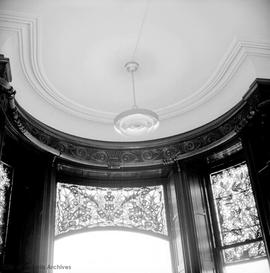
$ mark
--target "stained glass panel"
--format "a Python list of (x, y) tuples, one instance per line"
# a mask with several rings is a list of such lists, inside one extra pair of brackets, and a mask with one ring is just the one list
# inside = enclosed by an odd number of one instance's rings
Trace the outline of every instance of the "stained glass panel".
[(7, 218), (9, 203), (10, 189), (11, 185), (11, 181), (10, 177), (12, 172), (11, 167), (1, 162), (0, 163), (0, 255), (2, 255), (5, 242), (6, 230), (7, 222)]
[(167, 235), (167, 230), (165, 212), (164, 195), (162, 186), (155, 186), (128, 188), (110, 188), (58, 183), (57, 188), (56, 223), (56, 235), (58, 235), (72, 231), (89, 228), (98, 227), (121, 227), (134, 228)]
[[(257, 257), (265, 256), (265, 249), (262, 240), (262, 235), (258, 215), (252, 190), (247, 165), (244, 163), (239, 164), (212, 174), (210, 175), (213, 195), (216, 209), (221, 241), (222, 246), (233, 246), (224, 250), (223, 249), (224, 261), (227, 263), (254, 258)], [(259, 240), (258, 242), (250, 243), (250, 240)], [(237, 246), (233, 247), (234, 244), (238, 244)]]
[(248, 260), (261, 257), (265, 257), (266, 255), (265, 249), (264, 245), (262, 241), (261, 241), (253, 243), (247, 244), (246, 244), (236, 247), (228, 248), (223, 251), (224, 259), (226, 263), (231, 263), (239, 261)]

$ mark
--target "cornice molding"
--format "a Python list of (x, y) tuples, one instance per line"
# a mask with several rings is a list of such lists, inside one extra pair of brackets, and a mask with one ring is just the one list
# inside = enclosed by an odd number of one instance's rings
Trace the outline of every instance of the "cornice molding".
[(249, 90), (240, 102), (232, 109), (217, 119), (197, 129), (171, 137), (156, 140), (130, 143), (108, 142), (86, 139), (66, 134), (49, 127), (38, 121), (20, 107), (15, 100), (15, 91), (8, 81), (6, 70), (1, 68), (2, 73), (0, 82), (1, 88), (1, 94), (4, 94), (5, 99), (0, 101), (2, 110), (5, 112), (9, 122), (10, 131), (15, 132), (22, 138), (46, 151), (56, 155), (61, 158), (74, 162), (82, 163), (91, 166), (113, 169), (163, 165), (168, 165), (177, 161), (209, 150), (227, 141), (238, 134), (242, 129), (247, 127), (261, 112), (265, 110), (265, 103), (269, 104), (270, 94), (270, 80), (257, 79), (251, 86)]
[[(40, 30), (38, 18), (25, 14), (8, 11), (2, 11), (0, 14), (0, 29), (7, 31), (14, 32), (18, 38), (18, 47), (20, 59), (20, 63), (25, 77), (34, 90), (36, 90), (40, 96), (53, 106), (61, 110), (81, 118), (98, 122), (111, 123), (117, 113), (106, 112), (91, 108), (86, 107), (71, 100), (63, 95), (48, 79), (42, 65), (42, 59), (40, 53)], [(159, 115), (162, 120), (180, 115), (201, 105), (219, 93), (230, 81), (237, 71), (248, 57), (253, 56), (270, 57), (270, 43), (251, 41), (241, 41), (234, 39), (228, 50), (212, 75), (204, 85), (190, 96), (169, 106), (155, 110)]]
[(161, 139), (158, 141), (152, 141), (133, 143), (121, 143), (101, 142), (68, 135), (51, 128), (37, 121), (19, 107), (15, 116), (13, 113), (13, 122), (26, 138), (41, 148), (58, 155), (61, 158), (93, 166), (114, 169), (136, 167), (160, 165), (164, 164), (167, 165), (179, 160), (208, 150), (228, 140), (237, 134), (256, 114), (256, 97), (253, 98), (248, 101), (242, 101), (233, 109), (217, 120), (202, 127), (185, 134), (181, 134), (174, 137)]

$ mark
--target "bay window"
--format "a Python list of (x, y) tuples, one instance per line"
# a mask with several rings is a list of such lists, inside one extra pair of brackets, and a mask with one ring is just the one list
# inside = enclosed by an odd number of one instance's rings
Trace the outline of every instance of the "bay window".
[(262, 231), (255, 201), (253, 193), (247, 164), (243, 161), (224, 168), (220, 167), (210, 174), (211, 188), (211, 195), (214, 206), (213, 211), (213, 221), (216, 233), (216, 246), (218, 254), (223, 271), (227, 273), (242, 272), (259, 273), (268, 273), (269, 269), (267, 260), (265, 247), (262, 235)]

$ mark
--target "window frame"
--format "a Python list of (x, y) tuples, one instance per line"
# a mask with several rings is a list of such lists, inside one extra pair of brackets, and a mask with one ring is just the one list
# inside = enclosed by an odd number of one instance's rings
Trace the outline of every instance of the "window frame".
[[(225, 263), (222, 251), (225, 249), (231, 248), (255, 242), (262, 241), (266, 250), (266, 243), (264, 239), (262, 221), (260, 216), (260, 212), (258, 206), (253, 182), (250, 168), (248, 162), (242, 149), (234, 154), (230, 155), (211, 163), (208, 163), (208, 167), (206, 175), (206, 189), (208, 197), (209, 209), (212, 225), (213, 234), (212, 235), (215, 243), (214, 246), (214, 257), (216, 261), (218, 272), (224, 272), (224, 267), (227, 266), (241, 264), (245, 264), (251, 262), (262, 260), (268, 260), (267, 253), (265, 257), (261, 257), (242, 261), (238, 261), (230, 263)], [(249, 240), (242, 242), (236, 243), (229, 245), (222, 245), (221, 233), (219, 229), (218, 219), (217, 210), (216, 212), (214, 197), (212, 189), (210, 175), (213, 173), (224, 170), (231, 167), (235, 166), (244, 162), (247, 166), (250, 180), (251, 188), (255, 203), (255, 207), (257, 211), (260, 226), (262, 235), (260, 238)]]
[[(150, 232), (133, 228), (119, 227), (95, 227), (71, 232), (70, 235), (99, 230), (113, 230), (126, 231), (140, 233), (159, 238), (169, 241), (170, 254), (171, 260), (172, 273), (178, 273), (177, 268), (175, 268), (175, 257), (173, 243), (173, 236), (171, 218), (171, 212), (172, 208), (170, 206), (168, 190), (169, 180), (169, 176), (160, 176), (149, 178), (131, 178), (133, 177), (116, 178), (108, 177), (107, 179), (103, 178), (88, 177), (84, 177), (77, 175), (72, 176), (68, 174), (64, 174), (60, 172), (57, 172), (53, 186), (54, 190), (53, 221), (53, 226), (52, 230), (55, 231), (56, 217), (55, 219), (56, 212), (57, 190), (57, 184), (60, 183), (87, 186), (113, 188), (122, 187), (127, 188), (149, 186), (157, 186), (161, 185), (163, 189), (164, 199), (165, 214), (167, 227), (167, 235), (163, 235), (158, 233)], [(52, 244), (54, 244), (54, 241), (69, 235), (69, 234), (64, 234), (56, 236), (54, 232), (52, 237), (53, 241)], [(52, 252), (51, 260), (53, 261), (53, 247)]]

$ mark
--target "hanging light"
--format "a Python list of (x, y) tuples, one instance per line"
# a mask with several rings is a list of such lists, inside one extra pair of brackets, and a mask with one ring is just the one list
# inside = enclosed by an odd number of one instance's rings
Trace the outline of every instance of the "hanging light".
[(135, 84), (134, 78), (134, 74), (137, 70), (139, 66), (138, 62), (130, 61), (125, 66), (128, 72), (131, 73), (132, 82), (133, 100), (133, 107), (130, 109), (122, 112), (115, 117), (114, 122), (114, 127), (117, 132), (124, 135), (131, 136), (137, 136), (146, 134), (151, 132), (156, 129), (159, 125), (159, 118), (157, 114), (149, 109), (139, 108), (136, 103)]
[[(122, 112), (115, 117), (114, 122), (114, 127), (117, 132), (124, 135), (132, 136), (136, 136), (143, 135), (149, 133), (154, 130), (159, 126), (159, 118), (157, 114), (149, 109), (139, 108), (136, 103), (135, 86), (134, 78), (134, 74), (137, 70), (139, 66), (138, 62), (132, 61), (129, 62), (124, 66), (131, 75), (132, 80), (133, 102), (133, 107), (130, 109)], [(134, 50), (132, 55), (131, 60), (134, 60), (136, 53), (142, 34), (144, 23), (145, 23), (149, 7), (150, 7), (150, 0), (147, 0), (143, 16)]]

